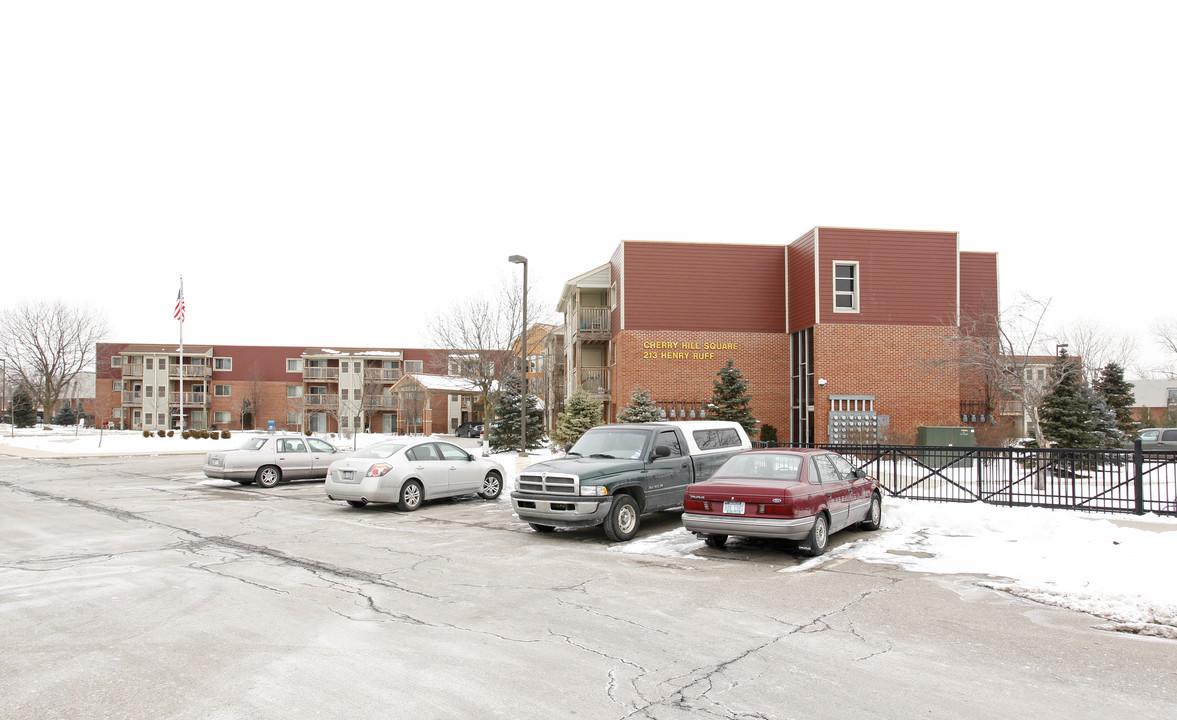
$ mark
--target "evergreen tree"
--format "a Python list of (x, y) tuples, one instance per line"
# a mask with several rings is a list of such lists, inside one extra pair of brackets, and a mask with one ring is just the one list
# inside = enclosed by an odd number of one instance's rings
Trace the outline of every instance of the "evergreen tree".
[(1115, 416), (1115, 423), (1117, 427), (1125, 437), (1133, 437), (1140, 425), (1133, 416), (1132, 408), (1135, 403), (1133, 385), (1125, 380), (1123, 367), (1116, 363), (1109, 363), (1101, 371), (1095, 383), (1095, 391), (1104, 400)]
[(1040, 425), (1044, 436), (1059, 448), (1093, 448), (1118, 446), (1124, 437), (1122, 431), (1118, 428), (1116, 415), (1107, 402), (1084, 382), (1080, 364), (1074, 359), (1069, 357), (1064, 350), (1050, 371), (1050, 382), (1053, 388), (1040, 405)]
[(750, 403), (752, 396), (748, 391), (748, 382), (734, 365), (734, 361), (729, 359), (717, 374), (718, 379), (713, 382), (714, 388), (708, 418), (737, 422), (743, 426), (750, 437), (756, 438), (756, 423)]
[(603, 423), (603, 414), (602, 403), (593, 399), (586, 391), (578, 387), (569, 397), (565, 405), (565, 411), (561, 413), (555, 430), (552, 435), (553, 442), (559, 446), (575, 443), (589, 428), (594, 427)]
[(648, 391), (638, 386), (633, 390), (630, 403), (623, 408), (618, 414), (618, 421), (622, 423), (633, 423), (654, 422), (663, 419), (662, 414), (651, 398)]
[(78, 415), (72, 406), (68, 405), (64, 405), (59, 411), (51, 420), (52, 424), (66, 426), (77, 424), (78, 419)]
[[(491, 422), (488, 437), (491, 452), (500, 452), (519, 448), (523, 407), (520, 379), (513, 375), (506, 380), (499, 395), (496, 410), (497, 417)], [(528, 449), (541, 447), (544, 432), (542, 411), (538, 407), (535, 396), (528, 393), (526, 397), (526, 406), (527, 420), (526, 424)]]
[(28, 393), (23, 390), (18, 390), (12, 397), (12, 407), (13, 421), (16, 427), (33, 427), (36, 423), (36, 412), (33, 406), (32, 400)]

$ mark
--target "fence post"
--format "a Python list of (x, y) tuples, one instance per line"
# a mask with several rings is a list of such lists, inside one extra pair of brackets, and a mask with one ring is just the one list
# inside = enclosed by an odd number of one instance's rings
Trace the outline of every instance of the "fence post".
[(1134, 513), (1138, 515), (1144, 515), (1144, 502), (1143, 459), (1142, 442), (1139, 438), (1134, 441), (1133, 457), (1135, 474), (1133, 483), (1135, 499), (1135, 506)]

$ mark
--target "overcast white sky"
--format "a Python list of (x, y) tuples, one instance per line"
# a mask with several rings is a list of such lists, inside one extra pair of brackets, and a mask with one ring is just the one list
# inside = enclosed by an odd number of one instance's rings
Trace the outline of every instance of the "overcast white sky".
[(1054, 300), (1048, 320), (1056, 327), (1084, 319), (1133, 332), (1150, 349), (1147, 328), (1158, 313), (1177, 316), (1172, 285), (1177, 44), (1172, 39), (1177, 3), (1141, 2), (625, 2), (10, 2), (0, 5), (0, 225), (5, 257), (0, 310), (31, 298), (95, 304), (106, 314), (114, 341), (169, 342), (179, 336), (171, 313), (181, 273), (187, 297), (186, 344), (426, 346), (425, 320), (466, 296), (521, 276), (509, 254), (528, 256), (532, 288), (553, 306), (564, 281), (607, 261), (620, 239), (784, 244), (817, 225), (960, 231), (962, 250), (999, 251), (1003, 303), (1023, 292)]

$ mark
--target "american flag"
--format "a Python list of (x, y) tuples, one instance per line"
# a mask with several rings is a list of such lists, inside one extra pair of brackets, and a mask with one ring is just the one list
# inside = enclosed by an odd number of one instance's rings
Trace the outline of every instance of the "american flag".
[(185, 304), (183, 292), (183, 284), (181, 279), (180, 286), (177, 297), (173, 316), (183, 324), (185, 317)]

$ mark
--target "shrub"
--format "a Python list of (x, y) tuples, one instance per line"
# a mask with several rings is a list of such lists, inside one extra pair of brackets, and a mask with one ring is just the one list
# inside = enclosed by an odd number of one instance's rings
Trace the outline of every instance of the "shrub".
[(210, 438), (215, 440), (220, 438), (220, 432), (214, 430), (209, 434)]
[(759, 439), (765, 442), (778, 442), (778, 432), (776, 428), (769, 424), (765, 424), (761, 427)]
[(309, 429), (305, 430), (304, 429), (304, 434), (309, 437), (310, 435), (311, 437), (312, 433)]
[(148, 438), (152, 435), (151, 431), (147, 430), (142, 430), (143, 437)]
[(192, 436), (191, 435), (190, 431), (186, 430), (182, 431), (181, 435), (183, 439), (190, 439), (188, 438)]
[(161, 429), (156, 432), (156, 435), (161, 438), (165, 438), (167, 433), (165, 429)]
[(221, 431), (221, 438), (224, 439), (229, 439), (231, 436), (231, 432), (228, 430), (223, 430), (225, 431)]
[(175, 430), (168, 430), (167, 433), (167, 437), (172, 438), (170, 437), (174, 437), (175, 432), (173, 431)]
[(208, 431), (206, 430), (201, 430), (199, 436), (202, 439), (209, 439), (210, 435)]

